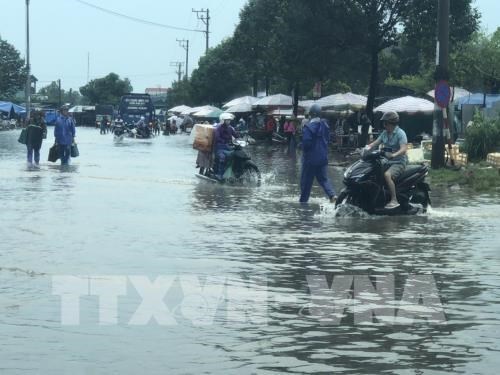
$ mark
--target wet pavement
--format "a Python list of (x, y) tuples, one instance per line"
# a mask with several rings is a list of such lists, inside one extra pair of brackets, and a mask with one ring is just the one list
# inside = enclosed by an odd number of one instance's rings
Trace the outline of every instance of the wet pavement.
[[(187, 135), (160, 136), (151, 140), (126, 139), (116, 143), (111, 135), (99, 135), (99, 130), (78, 128), (79, 155), (67, 169), (46, 161), (51, 140), (44, 142), (40, 170), (26, 168), (24, 146), (17, 143), (18, 131), (0, 131), (0, 373), (11, 374), (279, 374), (287, 373), (314, 374), (427, 374), (460, 373), (496, 374), (500, 359), (500, 306), (499, 199), (493, 196), (474, 196), (462, 191), (437, 190), (432, 192), (433, 207), (428, 214), (411, 217), (368, 217), (357, 211), (335, 212), (316, 185), (309, 205), (303, 207), (298, 202), (299, 163), (289, 160), (280, 147), (250, 146), (246, 149), (263, 172), (263, 183), (260, 187), (225, 186), (199, 180), (194, 175), (196, 154)], [(396, 309), (379, 298), (362, 298), (364, 290), (356, 294), (356, 280), (390, 280), (393, 275), (396, 299), (412, 302)], [(322, 311), (311, 285), (311, 277), (325, 276), (335, 292), (335, 280), (354, 280), (354, 292), (329, 300)], [(59, 288), (69, 286), (73, 279), (88, 282), (88, 292), (79, 297), (78, 315), (70, 314), (71, 325), (64, 319)], [(98, 280), (119, 280), (124, 288), (109, 319), (103, 319), (103, 299), (95, 287)], [(164, 280), (155, 288), (164, 304), (143, 305), (145, 280)], [(378, 309), (375, 319), (358, 321), (356, 314), (369, 308)], [(416, 295), (406, 294), (407, 287), (425, 280), (429, 281)], [(332, 168), (336, 190), (340, 190), (342, 168)], [(443, 313), (437, 321), (421, 319), (432, 311)], [(345, 305), (332, 315), (327, 307)], [(329, 314), (339, 319), (323, 320)]]

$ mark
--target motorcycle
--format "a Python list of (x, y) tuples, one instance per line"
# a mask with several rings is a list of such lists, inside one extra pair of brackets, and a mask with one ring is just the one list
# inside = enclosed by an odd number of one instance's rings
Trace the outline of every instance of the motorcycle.
[(384, 209), (385, 205), (390, 201), (390, 193), (384, 178), (384, 172), (390, 167), (383, 151), (365, 152), (361, 158), (347, 169), (344, 174), (344, 183), (346, 187), (340, 193), (336, 202), (336, 208), (343, 204), (355, 205), (370, 214), (383, 215), (412, 215), (426, 211), (431, 202), (429, 194), (430, 186), (425, 182), (425, 178), (428, 174), (428, 167), (424, 165), (408, 166), (395, 182), (397, 198), (400, 206), (393, 209)]
[(130, 132), (130, 130), (122, 123), (115, 122), (113, 129), (114, 138), (118, 140), (119, 138), (119, 140), (123, 139), (126, 134), (127, 136)]
[(215, 167), (216, 168), (207, 170), (203, 174), (199, 173), (195, 174), (199, 178), (212, 181), (212, 182), (221, 183), (227, 182), (232, 183), (241, 183), (246, 185), (257, 184), (260, 182), (261, 174), (257, 166), (251, 161), (251, 157), (242, 148), (247, 145), (245, 141), (239, 141), (239, 142), (232, 144), (233, 151), (228, 155), (225, 168), (225, 171), (222, 179), (217, 178), (218, 173), (217, 166), (219, 165), (217, 158), (214, 163)]
[(133, 138), (144, 139), (152, 138), (154, 136), (149, 128), (150, 127), (139, 127), (134, 125), (129, 131), (128, 133), (129, 137)]

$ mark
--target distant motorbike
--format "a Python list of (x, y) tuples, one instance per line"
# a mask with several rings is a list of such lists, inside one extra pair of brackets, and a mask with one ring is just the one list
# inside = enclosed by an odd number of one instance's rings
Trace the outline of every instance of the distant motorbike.
[(113, 132), (115, 139), (122, 139), (127, 135), (129, 135), (130, 131), (123, 123), (115, 123), (113, 128)]
[(127, 130), (126, 133), (128, 137), (140, 139), (146, 139), (154, 137), (149, 127), (140, 127), (133, 125), (128, 125), (126, 126)]
[(361, 159), (349, 167), (344, 174), (344, 183), (346, 187), (339, 195), (336, 202), (336, 208), (345, 203), (356, 206), (371, 214), (384, 215), (412, 215), (421, 212), (426, 212), (427, 208), (431, 203), (429, 194), (430, 188), (424, 179), (428, 174), (428, 167), (424, 165), (409, 166), (395, 182), (397, 196), (400, 206), (394, 209), (384, 209), (385, 205), (390, 201), (390, 193), (384, 179), (384, 172), (390, 167), (383, 151), (374, 151), (363, 154)]
[[(257, 166), (251, 161), (251, 157), (242, 148), (246, 146), (246, 142), (240, 141), (232, 145), (233, 150), (227, 159), (223, 179), (221, 180), (216, 177), (218, 175), (218, 171), (216, 167), (207, 171), (203, 174), (196, 174), (197, 177), (215, 182), (222, 183), (226, 182), (233, 183), (241, 183), (246, 185), (257, 184), (260, 182), (261, 174)], [(218, 161), (216, 158), (214, 165), (218, 167)]]

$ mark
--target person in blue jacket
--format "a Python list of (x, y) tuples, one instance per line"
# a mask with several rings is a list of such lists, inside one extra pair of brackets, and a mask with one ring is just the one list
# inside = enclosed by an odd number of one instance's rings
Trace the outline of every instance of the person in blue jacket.
[(237, 138), (239, 135), (235, 130), (230, 124), (234, 117), (232, 114), (226, 113), (222, 113), (219, 118), (221, 123), (216, 127), (215, 132), (215, 150), (216, 160), (218, 161), (216, 177), (222, 181), (225, 170), (226, 161), (229, 156), (233, 150), (230, 145), (232, 142), (232, 137)]
[(315, 178), (322, 187), (331, 202), (334, 203), (336, 199), (336, 195), (333, 187), (329, 180), (327, 168), (328, 166), (328, 147), (330, 136), (329, 126), (324, 120), (320, 119), (321, 108), (317, 103), (310, 107), (309, 113), (311, 120), (304, 127), (302, 133), (302, 141), (303, 155), (302, 159), (301, 188), (300, 202), (304, 203), (308, 202), (314, 179)]
[(60, 114), (57, 118), (54, 131), (55, 140), (58, 147), (59, 156), (61, 161), (61, 165), (68, 165), (71, 151), (71, 146), (74, 141), (75, 136), (76, 132), (74, 119), (68, 115), (68, 109), (65, 105), (60, 109)]

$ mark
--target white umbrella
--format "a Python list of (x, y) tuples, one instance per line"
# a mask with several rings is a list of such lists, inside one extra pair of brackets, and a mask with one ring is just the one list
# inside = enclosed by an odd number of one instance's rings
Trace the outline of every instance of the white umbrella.
[(358, 110), (362, 108), (366, 107), (367, 99), (365, 96), (354, 94), (349, 92), (344, 94), (336, 94), (327, 96), (320, 99), (316, 102), (322, 107), (322, 110), (326, 110), (330, 109), (339, 110), (353, 109)]
[(304, 101), (299, 101), (299, 107), (301, 107), (307, 110), (314, 104), (318, 101), (315, 100), (302, 100)]
[[(471, 95), (471, 92), (463, 88), (457, 87), (451, 87), (451, 94), (450, 101), (452, 97), (455, 100), (460, 98), (463, 97)], [(434, 98), (434, 90), (430, 90), (432, 91), (427, 92), (427, 95)]]
[(226, 103), (223, 107), (224, 108), (229, 108), (233, 106), (244, 104), (249, 104), (250, 106), (260, 99), (257, 98), (252, 96), (242, 96), (244, 97), (237, 98), (230, 101)]
[(382, 112), (393, 111), (401, 113), (408, 113), (410, 114), (419, 112), (429, 114), (433, 113), (434, 109), (434, 103), (426, 99), (419, 98), (410, 96), (407, 96), (395, 99), (394, 99), (382, 104), (374, 109), (374, 112)]
[(174, 119), (176, 122), (176, 123), (180, 121), (181, 119), (182, 121), (182, 119), (174, 115), (174, 116), (169, 117), (168, 120), (168, 121), (172, 122)]
[(168, 110), (167, 112), (176, 113), (182, 113), (184, 111), (191, 109), (191, 107), (184, 105), (180, 105), (169, 109)]
[(189, 115), (199, 111), (205, 108), (207, 106), (200, 106), (191, 108), (185, 110), (180, 113), (182, 115)]
[(192, 114), (196, 117), (209, 118), (218, 118), (219, 116), (223, 111), (219, 108), (207, 105), (202, 108), (198, 111)]
[(255, 107), (291, 107), (293, 101), (291, 96), (289, 96), (281, 94), (275, 94), (277, 95), (273, 95), (265, 97), (255, 102), (252, 106)]
[(226, 112), (233, 113), (244, 113), (251, 112), (252, 110), (252, 104), (248, 103), (241, 103), (239, 104), (233, 105), (227, 108), (226, 111)]

